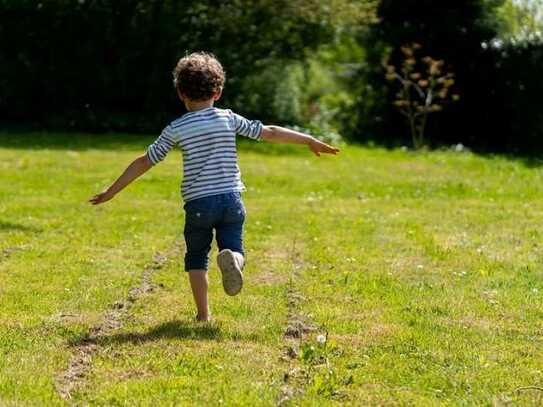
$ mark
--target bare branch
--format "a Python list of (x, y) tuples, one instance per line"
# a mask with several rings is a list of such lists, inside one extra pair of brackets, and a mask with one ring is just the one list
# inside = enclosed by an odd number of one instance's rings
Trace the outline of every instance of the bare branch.
[(414, 87), (415, 89), (418, 93), (420, 97), (420, 98), (424, 100), (425, 98), (426, 97), (424, 92), (421, 87), (417, 84), (413, 82)]
[(427, 93), (425, 104), (426, 106), (430, 106), (432, 104), (433, 98), (433, 93), (432, 89), (429, 89), (428, 94)]

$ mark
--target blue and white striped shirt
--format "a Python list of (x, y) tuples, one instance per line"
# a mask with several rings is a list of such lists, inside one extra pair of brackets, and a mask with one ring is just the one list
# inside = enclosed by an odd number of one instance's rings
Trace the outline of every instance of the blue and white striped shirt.
[(225, 110), (211, 107), (206, 109), (190, 112), (175, 120), (166, 127), (156, 141), (148, 147), (147, 154), (153, 165), (163, 160), (169, 151), (176, 145), (180, 146), (183, 156), (183, 179), (181, 187), (182, 196), (185, 202), (207, 196), (231, 192), (240, 192), (245, 190), (237, 162), (236, 141), (236, 134), (251, 138), (260, 141), (263, 126), (261, 122), (248, 120), (230, 110)]

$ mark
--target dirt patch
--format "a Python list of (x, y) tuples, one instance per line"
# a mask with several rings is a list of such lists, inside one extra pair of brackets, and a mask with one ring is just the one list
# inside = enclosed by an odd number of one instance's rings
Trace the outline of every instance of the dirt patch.
[(270, 269), (266, 269), (253, 276), (250, 276), (250, 281), (252, 285), (261, 285), (268, 286), (277, 284), (281, 284), (286, 282), (285, 276), (279, 273), (274, 272), (274, 270)]
[(305, 381), (301, 380), (300, 368), (298, 359), (299, 349), (303, 339), (307, 334), (319, 330), (308, 318), (300, 313), (300, 304), (306, 299), (296, 288), (296, 284), (301, 278), (300, 271), (303, 265), (301, 254), (296, 248), (296, 241), (294, 241), (290, 254), (290, 261), (292, 265), (292, 276), (286, 291), (287, 309), (287, 319), (284, 334), (284, 344), (283, 353), (281, 357), (288, 365), (283, 375), (283, 385), (279, 394), (277, 404), (280, 406), (287, 404), (293, 399), (303, 394)]
[(373, 344), (378, 344), (385, 340), (398, 334), (400, 328), (398, 325), (391, 323), (372, 323), (362, 332), (357, 334), (349, 334), (335, 335), (334, 338), (339, 346), (342, 348), (351, 349), (361, 349)]
[(260, 262), (261, 265), (258, 272), (253, 275), (249, 276), (250, 283), (253, 285), (261, 285), (268, 286), (278, 284), (283, 284), (287, 282), (287, 276), (283, 273), (277, 271), (280, 267), (281, 263), (285, 260), (285, 253), (274, 248), (274, 249), (265, 254)]
[(15, 253), (24, 250), (20, 247), (14, 246), (16, 247), (9, 247), (5, 248), (0, 251), (0, 261), (5, 260)]
[(87, 336), (82, 340), (74, 344), (74, 350), (66, 370), (60, 373), (57, 377), (55, 382), (55, 386), (58, 393), (63, 399), (67, 400), (71, 399), (73, 392), (80, 388), (92, 365), (92, 357), (98, 351), (99, 345), (99, 340), (121, 327), (132, 305), (141, 297), (147, 293), (154, 291), (156, 287), (152, 282), (153, 273), (164, 266), (168, 259), (174, 256), (179, 252), (177, 241), (170, 250), (166, 254), (156, 253), (152, 261), (144, 267), (141, 277), (139, 285), (131, 288), (127, 297), (125, 300), (115, 302), (105, 314), (101, 322), (97, 325), (91, 328)]
[(398, 326), (394, 324), (386, 323), (375, 323), (370, 326), (367, 335), (371, 338), (378, 338), (392, 336), (396, 334), (399, 330)]
[(287, 289), (287, 326), (284, 333), (285, 339), (300, 339), (307, 333), (317, 331), (317, 327), (312, 324), (307, 318), (299, 313), (298, 308), (300, 303), (306, 299), (296, 291), (291, 284)]
[(468, 315), (457, 319), (442, 319), (442, 322), (447, 325), (451, 325), (457, 327), (462, 327), (468, 329), (476, 329), (489, 332), (494, 331), (503, 330), (505, 327), (502, 321), (498, 321), (486, 319), (481, 317), (477, 317), (472, 315)]

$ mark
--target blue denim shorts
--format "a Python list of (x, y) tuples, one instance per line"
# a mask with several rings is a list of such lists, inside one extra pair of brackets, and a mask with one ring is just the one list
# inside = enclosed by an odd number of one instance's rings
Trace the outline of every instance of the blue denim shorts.
[(184, 235), (186, 244), (185, 265), (185, 271), (200, 269), (208, 270), (208, 257), (213, 237), (214, 229), (219, 250), (228, 249), (244, 254), (243, 247), (243, 226), (246, 214), (245, 208), (239, 192), (222, 194), (209, 196), (189, 201), (185, 205), (185, 220)]

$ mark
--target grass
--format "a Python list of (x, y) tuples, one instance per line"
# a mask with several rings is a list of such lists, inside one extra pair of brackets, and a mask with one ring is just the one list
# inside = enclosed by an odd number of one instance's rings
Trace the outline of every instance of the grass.
[[(542, 238), (543, 222), (543, 169), (510, 159), (451, 152), (414, 153), (346, 146), (339, 157), (314, 158), (301, 149), (241, 143), (240, 164), (248, 190), (244, 196), (249, 215), (245, 234), (248, 259), (243, 293), (233, 299), (223, 294), (216, 265), (211, 268), (211, 302), (215, 323), (200, 326), (192, 321), (194, 311), (181, 256), (174, 257), (152, 275), (156, 289), (138, 298), (118, 327), (99, 339), (87, 373), (68, 402), (59, 397), (54, 384), (92, 327), (98, 325), (116, 302), (127, 298), (130, 288), (138, 286), (144, 268), (156, 252), (164, 252), (182, 236), (183, 216), (179, 196), (180, 158), (177, 152), (105, 206), (91, 207), (85, 201), (114, 178), (153, 138), (115, 135), (16, 134), (1, 133), (0, 138), (0, 278), (0, 405), (146, 405), (203, 404), (220, 405), (323, 405), (346, 404), (371, 405), (542, 405), (543, 391), (524, 387), (543, 385), (542, 329), (543, 307)], [(308, 329), (299, 339), (284, 338), (286, 326), (293, 321)], [(325, 345), (316, 342), (317, 335), (329, 335)]]

